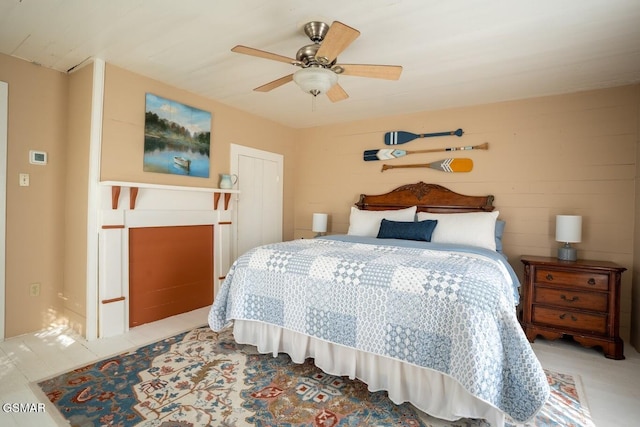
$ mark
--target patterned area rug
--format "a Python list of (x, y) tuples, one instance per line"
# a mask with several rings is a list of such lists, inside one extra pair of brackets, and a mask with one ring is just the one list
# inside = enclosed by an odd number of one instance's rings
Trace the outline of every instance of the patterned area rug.
[[(384, 392), (371, 393), (361, 381), (324, 374), (309, 361), (301, 365), (292, 363), (286, 354), (275, 357), (257, 354), (254, 347), (236, 344), (229, 329), (216, 334), (206, 326), (140, 348), (135, 351), (100, 361), (36, 383), (71, 426), (145, 426), (172, 427), (207, 426), (238, 427), (242, 426), (283, 427), (320, 426), (324, 427), (343, 426), (471, 427), (488, 425), (480, 420), (461, 420), (451, 423), (427, 416), (408, 404), (394, 405)], [(531, 425), (536, 426), (555, 425), (593, 427), (588, 410), (580, 401), (573, 376), (546, 371), (553, 396)]]

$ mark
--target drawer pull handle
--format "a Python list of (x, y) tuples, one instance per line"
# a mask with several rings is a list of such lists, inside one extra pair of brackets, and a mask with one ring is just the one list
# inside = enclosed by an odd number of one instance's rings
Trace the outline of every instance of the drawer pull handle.
[[(567, 314), (568, 313), (564, 313), (560, 315), (559, 314), (559, 318), (563, 320), (566, 318)], [(572, 314), (570, 317), (571, 320), (573, 321), (577, 321), (578, 319)]]
[(562, 294), (561, 296), (560, 294), (560, 298), (565, 301), (570, 302), (574, 302), (579, 300), (579, 298), (578, 296), (574, 296), (570, 299), (567, 298), (566, 295)]
[(553, 280), (553, 276), (549, 273), (548, 275), (547, 273), (546, 279), (549, 280)]
[(588, 278), (590, 279), (586, 282), (590, 285), (595, 285), (596, 283), (595, 279), (593, 278)]

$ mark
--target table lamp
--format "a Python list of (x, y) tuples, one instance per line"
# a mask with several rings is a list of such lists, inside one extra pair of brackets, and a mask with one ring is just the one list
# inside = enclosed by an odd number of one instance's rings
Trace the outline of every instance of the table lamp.
[(582, 217), (574, 215), (556, 215), (556, 241), (564, 243), (564, 245), (558, 248), (558, 259), (568, 261), (576, 261), (577, 257), (576, 249), (571, 246), (571, 243), (581, 242)]
[(317, 233), (315, 237), (322, 236), (327, 230), (327, 226), (328, 214), (324, 213), (314, 213), (313, 216), (312, 227), (312, 231)]

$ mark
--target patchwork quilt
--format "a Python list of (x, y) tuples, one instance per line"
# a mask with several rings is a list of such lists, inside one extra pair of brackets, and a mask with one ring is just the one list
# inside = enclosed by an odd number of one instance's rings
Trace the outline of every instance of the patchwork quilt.
[(452, 377), (474, 396), (492, 404), (518, 422), (526, 422), (543, 406), (550, 392), (546, 377), (517, 320), (515, 310), (518, 282), (509, 264), (481, 249), (463, 248), (455, 250), (428, 243), (407, 247), (371, 242), (318, 239), (303, 239), (258, 247), (241, 256), (232, 266), (216, 297), (209, 315), (209, 326), (218, 332), (234, 319), (261, 321), (355, 349), (401, 360), (414, 365), (439, 371)]

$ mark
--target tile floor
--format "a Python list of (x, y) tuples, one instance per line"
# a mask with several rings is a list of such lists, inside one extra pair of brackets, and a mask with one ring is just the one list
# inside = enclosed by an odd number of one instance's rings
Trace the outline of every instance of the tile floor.
[[(0, 427), (25, 426), (44, 427), (57, 425), (49, 413), (9, 413), (2, 410), (4, 403), (37, 403), (37, 399), (29, 387), (29, 383), (129, 349), (134, 348), (206, 323), (208, 307), (135, 328), (121, 336), (88, 342), (75, 336), (62, 328), (57, 328), (9, 339), (0, 344)], [(539, 339), (532, 346), (545, 368), (581, 376), (582, 381), (594, 423), (598, 427), (624, 427), (637, 425), (640, 421), (640, 354), (628, 345), (625, 349), (626, 360), (616, 361), (607, 359), (597, 350), (583, 348), (572, 342), (560, 341), (553, 342)]]

